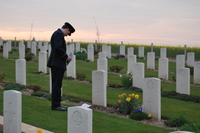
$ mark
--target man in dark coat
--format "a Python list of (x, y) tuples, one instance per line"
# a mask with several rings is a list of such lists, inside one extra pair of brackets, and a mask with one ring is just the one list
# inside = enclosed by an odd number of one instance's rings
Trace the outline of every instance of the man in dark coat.
[(70, 62), (72, 60), (71, 57), (66, 54), (66, 45), (64, 37), (69, 35), (70, 37), (72, 32), (73, 34), (75, 31), (74, 27), (69, 23), (67, 21), (61, 28), (57, 30), (52, 34), (50, 42), (51, 44), (51, 53), (48, 61), (47, 66), (51, 68), (51, 72), (52, 90), (52, 107), (51, 105), (52, 110), (67, 111), (67, 107), (61, 105), (61, 95), (62, 81), (64, 74), (64, 73), (66, 70), (66, 62)]

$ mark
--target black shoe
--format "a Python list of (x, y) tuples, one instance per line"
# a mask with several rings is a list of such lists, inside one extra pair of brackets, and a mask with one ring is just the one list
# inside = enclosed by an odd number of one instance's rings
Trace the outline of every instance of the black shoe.
[(61, 104), (61, 107), (68, 109), (68, 107), (66, 106), (62, 106)]
[(68, 109), (69, 108), (62, 106), (58, 106), (60, 107), (52, 107), (52, 110), (63, 111), (67, 111)]

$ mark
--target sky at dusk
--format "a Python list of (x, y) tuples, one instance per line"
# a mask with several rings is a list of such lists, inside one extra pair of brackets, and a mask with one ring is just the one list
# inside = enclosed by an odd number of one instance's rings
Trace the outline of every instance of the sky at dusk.
[[(14, 39), (16, 36), (17, 40), (21, 39), (28, 40), (33, 37), (39, 40), (49, 41), (52, 33), (59, 28), (66, 22), (70, 23), (75, 27), (76, 31), (72, 36), (66, 38), (67, 41), (74, 40), (74, 41), (93, 42), (99, 38), (99, 41), (103, 43), (121, 43), (122, 40), (124, 44), (132, 43), (141, 44), (149, 44), (153, 43), (156, 45), (183, 45), (200, 46), (200, 0), (122, 0), (56, 0), (0, 0), (0, 37), (3, 39)], [(99, 34), (97, 37), (97, 30)]]

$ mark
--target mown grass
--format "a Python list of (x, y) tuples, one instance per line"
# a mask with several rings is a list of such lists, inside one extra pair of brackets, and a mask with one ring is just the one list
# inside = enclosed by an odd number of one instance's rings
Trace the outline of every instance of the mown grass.
[[(66, 132), (67, 125), (66, 124), (67, 116), (65, 112), (50, 111), (50, 102), (46, 100), (28, 96), (23, 96), (23, 112), (22, 121), (29, 124), (44, 128), (57, 133), (61, 133)], [(129, 127), (134, 127), (134, 132), (138, 133), (149, 132), (169, 132), (170, 130), (160, 128), (148, 125), (143, 124), (132, 120), (121, 118), (94, 111), (93, 114), (93, 132), (97, 133), (100, 132), (133, 132)], [(195, 103), (187, 102), (182, 101), (168, 98), (161, 98), (161, 114), (163, 118), (171, 119), (178, 116), (183, 116), (191, 122), (200, 122), (199, 115), (200, 117), (200, 108), (199, 104)], [(90, 83), (89, 84), (63, 79), (63, 94), (78, 98), (87, 100), (92, 101), (92, 87)], [(26, 62), (27, 80), (27, 85), (38, 85), (42, 87), (42, 90), (49, 91), (49, 76), (45, 75), (35, 74), (35, 72), (38, 72), (38, 62)], [(6, 75), (4, 81), (7, 82), (15, 83), (15, 60), (0, 59), (0, 74), (5, 73)], [(121, 84), (119, 74), (127, 74), (127, 63), (125, 58), (118, 60), (108, 60), (108, 66), (117, 65), (123, 66), (125, 68), (117, 74), (113, 73), (108, 73), (108, 83)], [(91, 81), (92, 75), (92, 71), (97, 69), (97, 62), (96, 58), (94, 62), (89, 62), (81, 61), (77, 60), (77, 73), (82, 73), (86, 74), (86, 80)], [(140, 100), (142, 103), (142, 94), (134, 91), (121, 89), (107, 88), (107, 104), (115, 106), (118, 99), (118, 95), (122, 93), (136, 93), (140, 95)], [(167, 91), (175, 91), (176, 87), (176, 83), (161, 82), (162, 90)], [(145, 70), (145, 77), (158, 77), (158, 72), (156, 71)], [(191, 95), (200, 95), (199, 87), (191, 87)], [(175, 62), (169, 62), (169, 71), (175, 71)], [(16, 59), (18, 58), (18, 54), (9, 54), (9, 58)], [(3, 97), (0, 97), (0, 107), (4, 108), (3, 107)], [(146, 64), (146, 60), (142, 59), (138, 59), (137, 61), (142, 62)], [(4, 91), (0, 90), (1, 96), (3, 96), (3, 92)], [(170, 81), (171, 79), (170, 77), (175, 74), (169, 74)], [(34, 61), (37, 61), (37, 57), (34, 57)], [(0, 110), (0, 114), (3, 114), (2, 110)], [(2, 57), (2, 53), (0, 53), (0, 57)], [(158, 63), (156, 60), (156, 64)]]

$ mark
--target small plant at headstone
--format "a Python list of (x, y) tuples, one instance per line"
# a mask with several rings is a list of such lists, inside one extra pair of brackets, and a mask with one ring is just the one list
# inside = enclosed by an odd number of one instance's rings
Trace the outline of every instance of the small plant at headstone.
[(139, 95), (137, 94), (131, 94), (127, 95), (124, 93), (121, 94), (117, 96), (121, 99), (117, 101), (118, 109), (119, 112), (124, 114), (125, 116), (130, 114), (136, 110), (136, 108), (137, 110), (140, 103), (138, 99), (139, 97)]
[(29, 53), (28, 55), (27, 53), (25, 57), (26, 61), (31, 61), (34, 56), (34, 54), (33, 53)]
[(176, 81), (176, 75), (174, 76), (172, 76), (172, 79), (175, 83)]
[(50, 93), (46, 93), (42, 96), (45, 98), (49, 100), (50, 101), (52, 101), (52, 95)]
[(120, 58), (125, 58), (125, 55), (121, 54), (117, 54), (117, 57)]
[(30, 48), (26, 48), (25, 50), (25, 54), (27, 54), (32, 50)]
[(2, 83), (5, 77), (5, 73), (1, 73), (3, 74), (0, 74), (0, 83)]
[(119, 58), (118, 56), (114, 56), (114, 57), (117, 61)]
[(27, 88), (25, 87), (27, 86), (23, 85), (17, 83), (13, 83), (15, 84), (6, 84), (8, 85), (4, 86), (4, 90), (19, 90), (17, 91)]
[(194, 75), (194, 67), (193, 67), (186, 65), (185, 67), (190, 69), (190, 75)]
[(183, 125), (188, 123), (188, 121), (183, 117), (181, 116), (179, 117), (165, 121), (164, 120), (164, 124), (168, 125), (166, 126), (175, 127), (179, 127), (183, 126)]
[(130, 117), (128, 118), (139, 121), (146, 119), (148, 120), (152, 118), (152, 115), (151, 114), (147, 114), (143, 112), (134, 112), (128, 116)]
[(34, 85), (30, 85), (28, 86), (27, 87), (27, 88), (33, 90), (35, 92), (40, 91), (41, 90), (41, 86)]
[(132, 87), (132, 77), (128, 76), (125, 76), (119, 75), (121, 78), (121, 83), (124, 87), (124, 89), (130, 89), (128, 88)]
[(116, 65), (114, 65), (110, 67), (110, 69), (112, 72), (116, 71), (114, 72), (118, 72), (117, 73), (121, 71), (124, 67)]
[(81, 73), (77, 73), (76, 75), (76, 79), (82, 81), (84, 81), (86, 77), (86, 75)]
[(32, 96), (43, 97), (45, 93), (41, 92), (35, 92), (30, 95)]
[(183, 124), (185, 125), (181, 126), (180, 131), (189, 131), (197, 133), (200, 133), (200, 123), (192, 123), (190, 124)]

